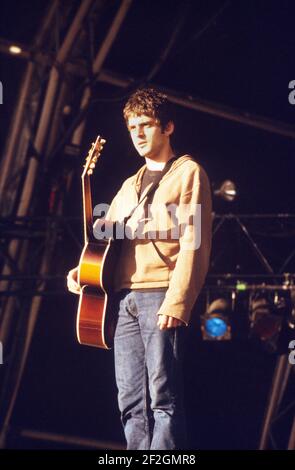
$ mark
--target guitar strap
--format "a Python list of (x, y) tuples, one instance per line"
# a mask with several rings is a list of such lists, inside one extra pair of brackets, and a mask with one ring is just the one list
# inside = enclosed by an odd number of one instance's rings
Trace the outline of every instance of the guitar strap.
[(124, 218), (124, 223), (125, 225), (135, 211), (142, 202), (149, 197), (150, 198), (157, 188), (160, 182), (164, 176), (169, 170), (172, 164), (178, 157), (172, 157), (166, 164), (163, 170), (161, 171), (159, 175), (153, 183), (152, 185), (145, 195), (139, 199), (139, 201), (129, 214), (129, 215)]

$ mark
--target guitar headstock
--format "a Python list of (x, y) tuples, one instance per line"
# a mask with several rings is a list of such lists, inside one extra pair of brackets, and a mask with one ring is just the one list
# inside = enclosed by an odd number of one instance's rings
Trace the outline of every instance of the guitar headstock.
[(93, 142), (87, 156), (85, 161), (84, 170), (82, 174), (82, 179), (87, 174), (88, 176), (92, 175), (97, 161), (100, 155), (106, 140), (98, 136), (95, 142)]

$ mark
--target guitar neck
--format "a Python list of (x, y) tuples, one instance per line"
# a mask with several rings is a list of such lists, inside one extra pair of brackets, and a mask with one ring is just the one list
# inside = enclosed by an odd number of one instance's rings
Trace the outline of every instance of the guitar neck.
[(91, 190), (90, 179), (90, 175), (92, 175), (94, 169), (102, 148), (106, 141), (99, 136), (98, 135), (95, 142), (93, 142), (85, 161), (84, 168), (81, 178), (82, 178), (82, 186), (83, 208), (84, 232), (84, 239), (85, 245), (90, 241), (94, 239), (93, 234), (93, 227), (92, 204)]
[(83, 208), (84, 231), (84, 242), (85, 244), (92, 239), (93, 229), (92, 200), (91, 191), (90, 178), (87, 174), (82, 178), (82, 186)]

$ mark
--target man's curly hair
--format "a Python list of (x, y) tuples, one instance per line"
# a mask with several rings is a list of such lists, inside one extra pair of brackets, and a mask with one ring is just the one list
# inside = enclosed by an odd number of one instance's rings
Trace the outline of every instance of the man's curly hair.
[(123, 114), (128, 127), (128, 119), (132, 116), (138, 116), (143, 114), (154, 118), (158, 120), (163, 132), (166, 127), (169, 121), (173, 121), (171, 105), (166, 95), (152, 88), (145, 88), (143, 89), (139, 89), (130, 96), (123, 110)]

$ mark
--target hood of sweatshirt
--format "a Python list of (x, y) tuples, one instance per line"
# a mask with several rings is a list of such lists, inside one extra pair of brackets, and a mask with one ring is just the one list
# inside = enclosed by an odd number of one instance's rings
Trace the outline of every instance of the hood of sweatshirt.
[[(186, 155), (181, 156), (174, 160), (170, 168), (167, 172), (163, 177), (161, 181), (165, 179), (169, 174), (177, 168), (184, 164), (188, 160), (192, 161), (196, 162), (195, 161), (190, 155), (186, 154)], [(144, 172), (147, 167), (145, 163), (138, 171), (134, 176), (134, 180), (133, 184), (135, 184), (136, 190), (138, 192), (141, 186), (141, 183)]]

